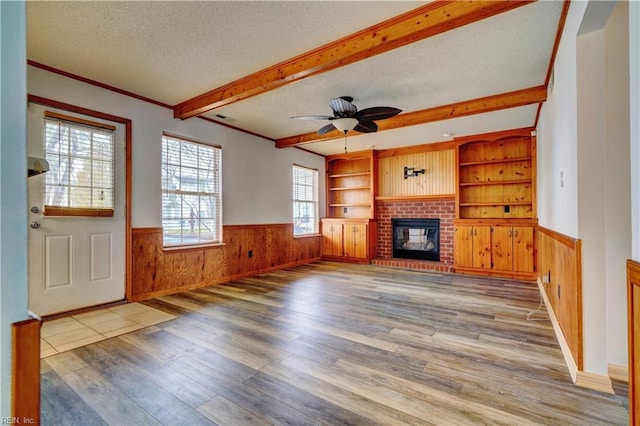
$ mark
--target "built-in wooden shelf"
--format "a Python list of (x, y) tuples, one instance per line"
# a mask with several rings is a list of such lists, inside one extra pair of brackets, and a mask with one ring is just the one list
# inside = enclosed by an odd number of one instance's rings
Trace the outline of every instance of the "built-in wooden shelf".
[(483, 165), (497, 163), (522, 162), (520, 161), (531, 161), (531, 156), (525, 157), (506, 158), (500, 159), (492, 159), (476, 161), (464, 162), (460, 162), (459, 166), (466, 166)]
[(341, 191), (360, 190), (369, 190), (372, 188), (369, 186), (362, 186), (358, 187), (334, 187), (328, 188), (330, 192), (331, 191)]
[(329, 204), (330, 207), (368, 207), (372, 206), (368, 203), (332, 203), (334, 204)]
[(328, 156), (326, 162), (327, 218), (339, 218), (370, 219), (374, 217), (374, 195), (376, 184), (376, 177), (373, 172), (376, 166), (375, 151), (371, 150), (358, 152)]
[(522, 179), (518, 180), (514, 180), (494, 181), (490, 181), (468, 182), (462, 182), (458, 185), (462, 187), (467, 186), (475, 186), (498, 185), (502, 185), (523, 184), (530, 183), (533, 181), (530, 179)]
[(321, 230), (323, 238), (322, 258), (327, 260), (369, 263), (371, 259), (375, 257), (377, 237), (374, 202), (377, 178), (376, 171), (376, 154), (374, 150), (334, 155), (326, 157), (326, 168), (327, 216), (321, 220)]
[(469, 203), (460, 203), (459, 205), (462, 207), (470, 207), (493, 206), (504, 206), (529, 205), (532, 203), (529, 201), (505, 201), (501, 202), (491, 202)]
[(369, 171), (364, 171), (362, 172), (349, 173), (335, 174), (331, 174), (330, 173), (329, 178), (339, 178), (348, 177), (363, 176), (367, 176), (371, 174), (371, 172)]
[(457, 219), (488, 219), (492, 218), (513, 219), (535, 219), (535, 142), (527, 128), (515, 131), (499, 132), (495, 134), (481, 135), (476, 140), (468, 138), (458, 145), (457, 202)]

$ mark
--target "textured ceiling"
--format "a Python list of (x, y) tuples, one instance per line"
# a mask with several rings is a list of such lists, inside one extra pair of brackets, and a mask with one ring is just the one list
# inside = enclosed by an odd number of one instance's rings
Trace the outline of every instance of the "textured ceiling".
[[(28, 59), (171, 105), (176, 104), (260, 70), (420, 6), (422, 2), (317, 2), (313, 1), (247, 2), (32, 2), (27, 2), (28, 20)], [(327, 122), (290, 120), (293, 115), (330, 114), (328, 102), (335, 97), (349, 94), (360, 109), (380, 105), (397, 107), (409, 112), (541, 85), (545, 81), (562, 7), (561, 1), (541, 1), (521, 7), (295, 83), (222, 107), (203, 115), (215, 119), (218, 114), (228, 117), (227, 124), (274, 139), (312, 132)], [(349, 135), (350, 151), (372, 145), (379, 149), (442, 141), (444, 132), (462, 135), (534, 125), (537, 107), (533, 105), (364, 135)], [(345, 150), (343, 139), (305, 144), (305, 148), (325, 155)]]

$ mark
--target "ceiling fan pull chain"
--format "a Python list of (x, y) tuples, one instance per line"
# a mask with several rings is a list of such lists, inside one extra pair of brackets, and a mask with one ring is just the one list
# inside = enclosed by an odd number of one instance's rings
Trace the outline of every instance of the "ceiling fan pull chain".
[(345, 150), (345, 154), (347, 154), (347, 130), (345, 130), (344, 133)]

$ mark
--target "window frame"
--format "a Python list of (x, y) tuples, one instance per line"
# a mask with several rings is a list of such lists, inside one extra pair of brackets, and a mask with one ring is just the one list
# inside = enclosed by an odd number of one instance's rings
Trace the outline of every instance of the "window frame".
[[(293, 163), (292, 168), (292, 208), (293, 230), (293, 236), (297, 238), (302, 237), (315, 236), (319, 235), (319, 172), (317, 168), (305, 166), (299, 164)], [(298, 218), (295, 217), (296, 209), (296, 204), (300, 203), (309, 204), (312, 206), (313, 216), (313, 229), (309, 232), (297, 232), (297, 228), (296, 223)], [(312, 172), (311, 173), (312, 200), (306, 200), (296, 199), (296, 188), (303, 184), (296, 181), (296, 169), (299, 169)]]
[[(111, 198), (112, 204), (110, 208), (92, 207), (94, 206), (73, 207), (69, 205), (50, 205), (46, 204), (46, 198), (47, 188), (52, 186), (63, 187), (69, 189), (73, 186), (70, 183), (66, 185), (51, 185), (47, 184), (47, 175), (43, 184), (43, 216), (56, 217), (114, 217), (116, 198), (116, 151), (116, 142), (115, 138), (116, 126), (110, 124), (89, 120), (79, 117), (71, 116), (50, 111), (45, 111), (43, 118), (43, 149), (45, 158), (51, 163), (52, 160), (49, 156), (46, 145), (47, 122), (53, 123), (57, 122), (59, 126), (64, 125), (69, 128), (82, 129), (97, 133), (109, 133), (111, 138), (111, 185), (110, 189), (112, 194)], [(93, 168), (93, 163), (97, 159), (92, 155), (90, 159)], [(89, 188), (93, 191), (96, 187), (92, 184)], [(91, 180), (93, 183), (93, 170), (91, 173)], [(73, 158), (68, 153), (67, 158)]]
[[(162, 132), (161, 141), (161, 195), (162, 199), (161, 212), (163, 235), (163, 250), (175, 250), (223, 245), (223, 220), (222, 216), (223, 208), (222, 159), (222, 146), (166, 132)], [(181, 196), (198, 197), (198, 205), (202, 201), (200, 197), (211, 197), (215, 199), (214, 207), (210, 210), (213, 217), (207, 218), (182, 216), (169, 218), (165, 210), (165, 197), (169, 194)], [(193, 170), (198, 176), (196, 185), (201, 185), (198, 173), (202, 171), (214, 174), (212, 192), (198, 190), (166, 189), (165, 172), (170, 165)], [(201, 147), (211, 151), (213, 164), (211, 168), (195, 167), (183, 163), (181, 158), (179, 164), (168, 163), (165, 152), (167, 139), (179, 142), (181, 152), (184, 144)], [(202, 220), (208, 220), (213, 222), (215, 229), (212, 233), (219, 238), (209, 239), (202, 239), (199, 232), (198, 239), (184, 239), (184, 231), (187, 227), (183, 224), (190, 224), (196, 220), (200, 229)], [(171, 242), (166, 239), (167, 234), (164, 230), (168, 227), (165, 222), (169, 220), (178, 220), (180, 224), (180, 242)], [(200, 155), (198, 150), (197, 160), (199, 164)], [(186, 178), (181, 173), (179, 179)], [(183, 211), (182, 203), (179, 211)], [(197, 211), (201, 212), (200, 206)]]

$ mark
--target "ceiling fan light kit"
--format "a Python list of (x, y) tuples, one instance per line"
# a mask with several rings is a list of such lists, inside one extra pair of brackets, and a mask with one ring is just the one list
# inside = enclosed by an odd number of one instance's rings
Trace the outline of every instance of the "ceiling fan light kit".
[(344, 118), (340, 118), (333, 120), (331, 124), (338, 130), (342, 132), (346, 132), (354, 129), (358, 125), (359, 121), (355, 118), (350, 118), (346, 117)]

